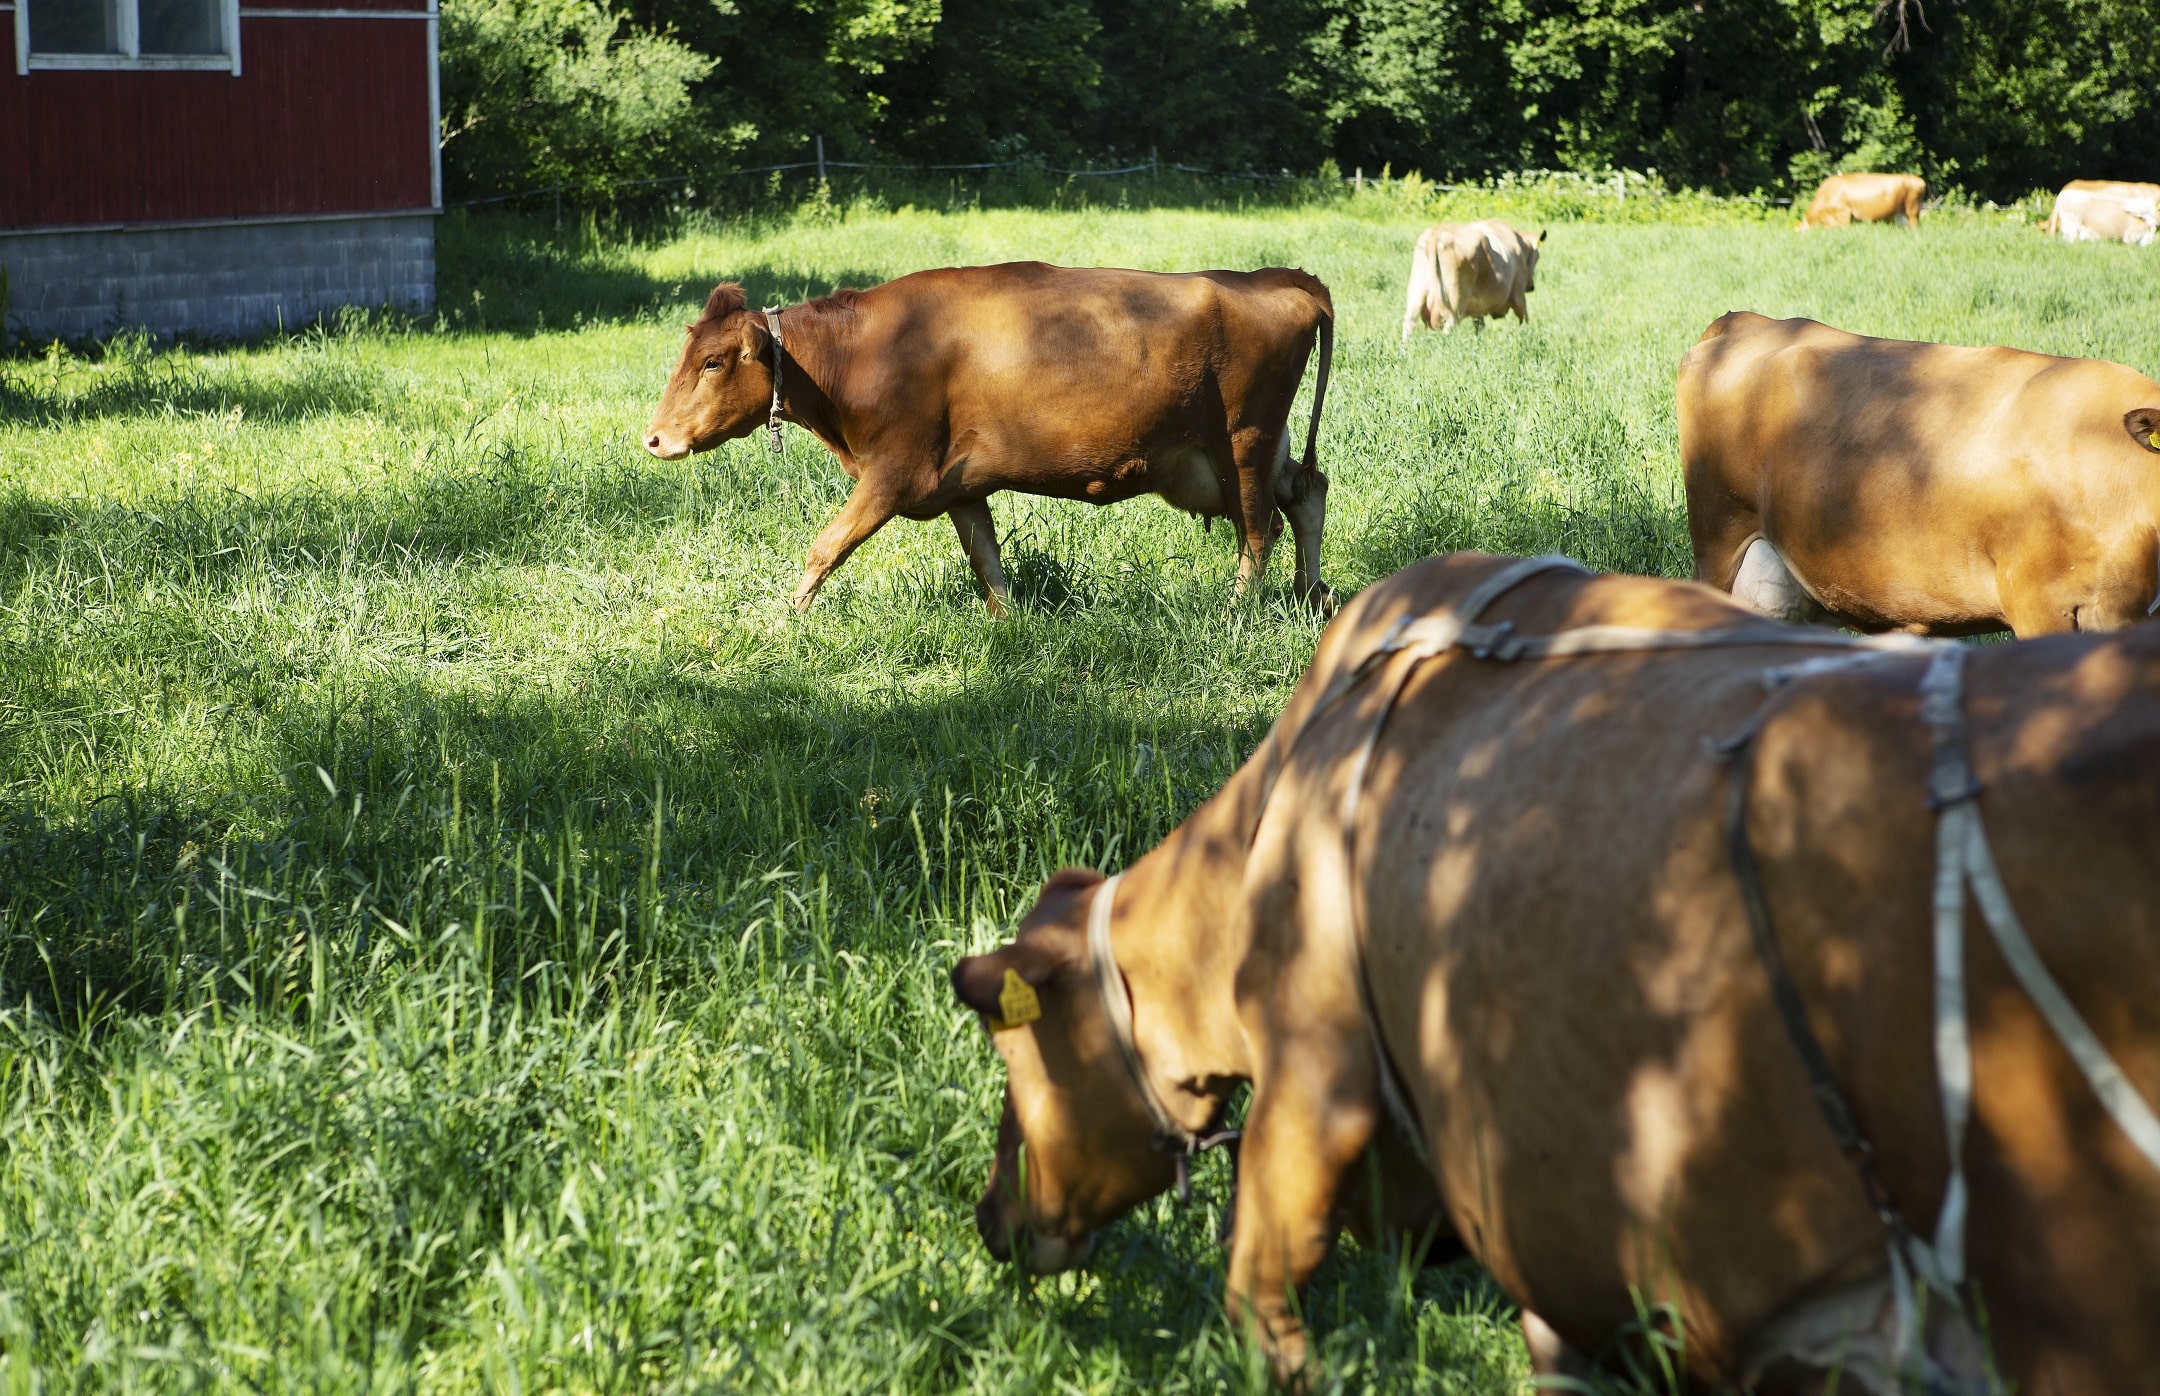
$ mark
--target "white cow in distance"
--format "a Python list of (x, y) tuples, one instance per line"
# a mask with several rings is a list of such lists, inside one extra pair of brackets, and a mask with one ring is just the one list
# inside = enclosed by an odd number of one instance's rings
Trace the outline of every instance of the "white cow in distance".
[(1468, 319), (1481, 328), (1482, 317), (1500, 318), (1512, 310), (1519, 320), (1528, 321), (1526, 295), (1534, 289), (1534, 275), (1544, 232), (1532, 240), (1500, 220), (1490, 219), (1472, 223), (1435, 225), (1420, 236), (1413, 256), (1403, 328), (1405, 342), (1419, 322), (1449, 333), (1458, 322)]
[(2067, 241), (2119, 242), (2136, 246), (2148, 246), (2154, 241), (2156, 225), (2160, 225), (2160, 203), (2150, 191), (2154, 186), (2130, 186), (2121, 192), (2066, 188), (2059, 193), (2046, 228)]

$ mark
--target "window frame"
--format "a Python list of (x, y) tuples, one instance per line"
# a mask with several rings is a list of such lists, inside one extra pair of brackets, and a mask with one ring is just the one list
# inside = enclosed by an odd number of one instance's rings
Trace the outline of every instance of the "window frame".
[(12, 0), (17, 75), (22, 76), (35, 71), (58, 70), (95, 71), (191, 71), (228, 72), (235, 77), (241, 76), (240, 0), (218, 0), (227, 51), (213, 54), (140, 54), (140, 0), (114, 0), (122, 53), (32, 53), (30, 45), (29, 9), (40, 0)]

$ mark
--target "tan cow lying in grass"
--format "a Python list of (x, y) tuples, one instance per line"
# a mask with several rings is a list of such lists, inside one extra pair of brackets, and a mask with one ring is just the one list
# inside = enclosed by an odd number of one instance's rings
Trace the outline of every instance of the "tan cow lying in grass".
[(2054, 631), (2112, 629), (2146, 617), (2160, 589), (2160, 384), (2122, 365), (2000, 348), (1970, 348), (1862, 337), (1804, 319), (1776, 320), (1737, 311), (1715, 321), (1683, 360), (1678, 376), (1678, 425), (1696, 577), (1783, 618), (1955, 635), (2010, 629), (2022, 637)]
[[(1305, 272), (1282, 268), (1173, 274), (1015, 263), (917, 272), (866, 291), (845, 291), (767, 313), (750, 309), (738, 284), (721, 283), (694, 324), (642, 440), (652, 455), (673, 460), (769, 426), (776, 451), (783, 418), (812, 431), (856, 482), (846, 504), (813, 542), (791, 604), (805, 611), (828, 575), (889, 519), (950, 517), (994, 616), (1009, 601), (989, 495), (1005, 489), (1106, 504), (1148, 493), (1207, 519), (1227, 515), (1237, 532), (1240, 591), (1262, 574), (1285, 516), (1295, 536), (1295, 590), (1324, 609), (1333, 601), (1318, 572), (1328, 483), (1317, 467), (1316, 440), (1332, 354), (1333, 308), (1326, 286)], [(1302, 461), (1294, 456), (1289, 412), (1317, 340), (1320, 360)]]
[[(1173, 1155), (1156, 1144), (1205, 1132), (1250, 1082), (1226, 1301), (1294, 1376), (1307, 1350), (1295, 1296), (1331, 1248), (1342, 1187), (1367, 1143), (1392, 1132), (1382, 1081), (1398, 1078), (1458, 1236), (1524, 1310), (1540, 1368), (1579, 1368), (1649, 1305), (1670, 1304), (1683, 1325), (1688, 1376), (1773, 1393), (1816, 1392), (1833, 1366), (1846, 1392), (1887, 1392), (1897, 1319), (1883, 1223), (1819, 1108), (1753, 941), (1726, 826), (1732, 760), (1745, 763), (1738, 805), (1786, 976), (1888, 1188), (1916, 1220), (1933, 1218), (1949, 1170), (1929, 931), (1938, 824), (1927, 803), (1934, 758), (1915, 692), (1931, 656), (1889, 654), (1766, 689), (1765, 670), (1860, 642), (1763, 620), (1696, 584), (1540, 571), (1486, 604), (1477, 648), (1382, 652), (1503, 577), (1503, 560), (1460, 554), (1415, 566), (1363, 592), (1333, 624), (1274, 732), (1216, 796), (1111, 884), (1084, 870), (1053, 876), (1012, 943), (953, 968), (955, 993), (984, 1017), (1009, 1078), (996, 1156), (976, 1220), (990, 1249), (1052, 1271), (1083, 1259), (1096, 1231), (1172, 1183)], [(1963, 705), (1978, 801), (2003, 882), (2048, 970), (2146, 1100), (2160, 1084), (2160, 628), (1969, 651)], [(1976, 1103), (1962, 1154), (1970, 1200), (1963, 1251), (2002, 1369), (2019, 1391), (2082, 1396), (2160, 1390), (2160, 1173), (2120, 1135), (2030, 998), (1979, 934), (1962, 964)], [(1501, 661), (1510, 641), (1603, 625), (1745, 636), (1747, 646)], [(1938, 1296), (1928, 1345), (1960, 1391), (1977, 1391), (1973, 1334)], [(1753, 743), (1723, 760), (1705, 744), (1751, 730)]]
[(1499, 219), (1490, 219), (1472, 223), (1435, 225), (1420, 236), (1413, 253), (1402, 334), (1406, 342), (1419, 323), (1451, 333), (1456, 324), (1467, 319), (1481, 330), (1484, 317), (1499, 319), (1511, 310), (1519, 320), (1527, 322), (1527, 295), (1534, 290), (1535, 271), (1545, 232), (1532, 240)]
[(1803, 215), (1800, 230), (1845, 226), (1853, 222), (1889, 222), (1902, 219), (1909, 229), (1916, 229), (1926, 191), (1925, 181), (1918, 176), (1898, 174), (1852, 173), (1829, 176), (1821, 183)]

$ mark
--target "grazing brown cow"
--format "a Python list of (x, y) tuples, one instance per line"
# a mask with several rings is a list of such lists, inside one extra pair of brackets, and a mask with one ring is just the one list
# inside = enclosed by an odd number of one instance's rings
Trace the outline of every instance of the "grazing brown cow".
[(1465, 319), (1481, 330), (1484, 317), (1499, 319), (1512, 310), (1519, 320), (1527, 322), (1527, 294), (1535, 289), (1534, 278), (1544, 232), (1532, 240), (1498, 219), (1463, 224), (1441, 224), (1425, 230), (1415, 246), (1409, 279), (1402, 333), (1406, 342), (1419, 322), (1447, 333)]
[[(2045, 234), (2062, 236), (2069, 240), (2081, 240), (2073, 232), (2065, 230), (2062, 217), (2064, 200), (2071, 197), (2074, 204), (2083, 205), (2085, 200), (2074, 196), (2096, 197), (2121, 205), (2127, 214), (2132, 207), (2160, 205), (2160, 183), (2106, 180), (2071, 180), (2059, 192), (2049, 217), (2040, 227)], [(2141, 220), (2149, 225), (2156, 221), (2148, 212)], [(2119, 240), (2112, 236), (2105, 236), (2100, 240)]]
[[(857, 482), (845, 506), (812, 543), (792, 605), (803, 611), (827, 576), (894, 515), (923, 520), (949, 514), (994, 616), (1009, 600), (988, 496), (1005, 489), (1106, 504), (1149, 492), (1206, 519), (1229, 516), (1238, 535), (1240, 591), (1262, 574), (1285, 515), (1295, 535), (1295, 590), (1314, 604), (1331, 604), (1319, 570), (1327, 481), (1317, 468), (1316, 439), (1332, 352), (1333, 308), (1326, 287), (1303, 271), (1160, 273), (1019, 263), (918, 272), (865, 291), (846, 290), (777, 312), (751, 311), (735, 283), (718, 285), (695, 325), (644, 437), (647, 450), (666, 460), (709, 449), (770, 422), (777, 443), (781, 416), (814, 432)], [(1319, 364), (1302, 464), (1292, 458), (1288, 415), (1317, 336)]]
[(1866, 222), (1888, 222), (1903, 218), (1908, 228), (1916, 230), (1926, 192), (1926, 182), (1918, 176), (1897, 174), (1854, 173), (1829, 176), (1822, 182), (1804, 214), (1800, 229), (1843, 227), (1856, 220)]
[[(956, 995), (983, 1016), (1009, 1077), (996, 1157), (976, 1218), (990, 1250), (1052, 1270), (1080, 1260), (1097, 1230), (1172, 1183), (1175, 1144), (1206, 1130), (1250, 1083), (1225, 1302), (1294, 1377), (1307, 1347), (1295, 1296), (1331, 1248), (1342, 1184), (1367, 1145), (1412, 1117), (1456, 1234), (1520, 1305), (1539, 1367), (1577, 1369), (1650, 1306), (1670, 1305), (1682, 1326), (1690, 1391), (1736, 1383), (1760, 1393), (1896, 1390), (1900, 1290), (1887, 1251), (1962, 1194), (1964, 1218), (1900, 1249), (1986, 1315), (1993, 1352), (2016, 1391), (2078, 1396), (2160, 1391), (2160, 1121), (2136, 1114), (2160, 1086), (2160, 628), (1973, 650), (1947, 643), (1871, 655), (1858, 638), (1776, 624), (1692, 583), (1584, 575), (1462, 554), (1417, 565), (1365, 591), (1335, 620), (1273, 733), (1219, 794), (1114, 881), (1072, 869), (1052, 877), (1012, 943), (954, 966)], [(1998, 954), (1995, 916), (1936, 918), (1938, 823), (1990, 846), (1997, 882), (2062, 1003), (2044, 1003)], [(1948, 1391), (1980, 1391), (1974, 1326), (1935, 1293), (1925, 1342)], [(2063, 1005), (2120, 1072), (2105, 1107), (2053, 1010)], [(1853, 1158), (1866, 1158), (1904, 1232), (1887, 1227)], [(1822, 1102), (1841, 1099), (1860, 1144), (1849, 1158)], [(1958, 1110), (1945, 1086), (1962, 1051), (1972, 1086)], [(1600, 653), (1647, 628), (1662, 648)], [(1950, 869), (1982, 886), (1966, 841)]]
[(2160, 441), (2160, 384), (2121, 365), (1999, 348), (1969, 348), (1857, 336), (1815, 322), (1735, 312), (1716, 320), (1681, 362), (1677, 396), (1679, 435), (1696, 577), (1781, 618), (1952, 635), (2011, 629), (2018, 635), (2115, 628), (2146, 617), (2160, 587)]

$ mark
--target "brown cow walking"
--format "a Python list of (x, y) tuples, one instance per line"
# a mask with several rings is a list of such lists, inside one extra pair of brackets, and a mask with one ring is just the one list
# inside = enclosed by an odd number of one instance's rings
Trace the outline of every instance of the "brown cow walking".
[[(1332, 353), (1333, 306), (1325, 285), (1303, 271), (1160, 273), (1019, 263), (918, 272), (865, 291), (843, 291), (768, 315), (747, 309), (739, 285), (718, 285), (695, 325), (643, 439), (652, 454), (670, 460), (749, 434), (767, 420), (780, 361), (779, 414), (816, 434), (857, 482), (845, 506), (812, 543), (792, 605), (806, 610), (824, 579), (889, 518), (950, 516), (994, 616), (1009, 600), (988, 496), (1006, 489), (1106, 504), (1149, 492), (1202, 517), (1228, 516), (1238, 536), (1240, 591), (1262, 574), (1285, 515), (1294, 534), (1296, 593), (1323, 608), (1332, 598), (1319, 573), (1327, 481), (1317, 468), (1316, 439)], [(1320, 358), (1302, 464), (1292, 459), (1288, 414), (1317, 338)]]
[(1813, 322), (1734, 312), (1715, 321), (1681, 363), (1677, 394), (1678, 426), (1696, 579), (1728, 591), (1758, 610), (1792, 620), (1827, 620), (1861, 629), (1960, 635), (2010, 629), (2019, 635), (2118, 628), (2150, 614), (2160, 583), (2160, 384), (2122, 365), (2000, 348), (1971, 348), (1863, 337)]
[[(1839, 653), (1842, 640), (1764, 621), (1697, 584), (1547, 571), (1526, 576), (1484, 607), (1482, 638), (1438, 651), (1383, 652), (1412, 619), (1439, 619), (1503, 575), (1503, 560), (1455, 554), (1369, 587), (1334, 622), (1271, 736), (1215, 797), (1112, 883), (1074, 869), (1053, 876), (1012, 944), (954, 966), (956, 995), (984, 1017), (1009, 1079), (995, 1162), (976, 1217), (989, 1249), (1053, 1270), (1079, 1261), (1096, 1230), (1173, 1182), (1153, 1110), (1198, 1133), (1250, 1082), (1225, 1304), (1296, 1374), (1307, 1345), (1294, 1297), (1331, 1249), (1342, 1188), (1367, 1142), (1392, 1135), (1376, 1046), (1394, 1063), (1456, 1234), (1520, 1305), (1540, 1369), (1579, 1368), (1651, 1305), (1669, 1302), (1683, 1325), (1689, 1390), (1893, 1392), (1902, 1358), (1884, 1223), (1819, 1108), (1752, 938), (1726, 820), (1734, 789), (1784, 971), (1881, 1174), (1914, 1227), (1934, 1221), (1950, 1176), (1931, 935), (1939, 817), (1927, 803), (1939, 765), (1919, 695), (1932, 656), (1887, 654), (1768, 688), (1766, 670)], [(2061, 993), (2146, 1103), (2160, 1091), (2160, 627), (1965, 651), (1962, 741), (2003, 888)], [(2006, 965), (1967, 902), (1962, 1003), (1971, 1063), (1963, 1266), (2012, 1389), (2077, 1396), (2160, 1390), (2160, 1173), (2108, 1113), (2037, 1002)], [(1508, 645), (1595, 627), (1639, 628), (1746, 644), (1510, 660)], [(1972, 1336), (1935, 1302), (1930, 1345), (1957, 1392), (1982, 1391)], [(1013, 979), (1030, 988), (1026, 1015), (1004, 1011)], [(1707, 743), (1752, 731), (1752, 742), (1721, 758)], [(1121, 1050), (1111, 991), (1131, 1001)]]

